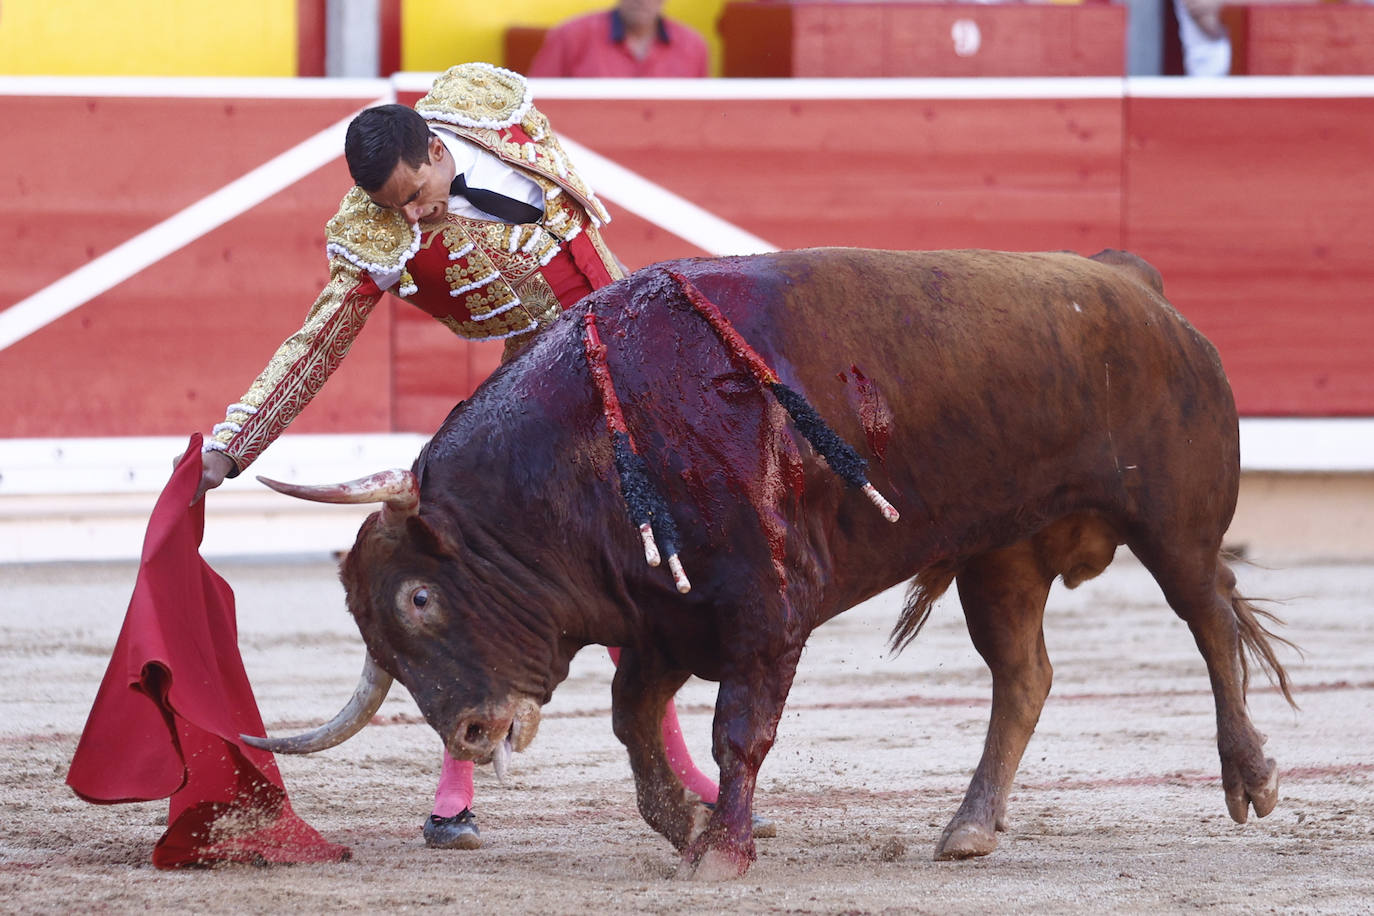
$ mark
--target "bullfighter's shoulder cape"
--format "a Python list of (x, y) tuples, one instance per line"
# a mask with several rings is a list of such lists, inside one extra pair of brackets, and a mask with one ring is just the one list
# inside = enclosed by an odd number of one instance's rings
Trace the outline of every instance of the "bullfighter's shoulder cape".
[(382, 286), (436, 318), (457, 334), (470, 340), (504, 340), (529, 335), (555, 318), (563, 306), (540, 270), (565, 249), (586, 275), (601, 277), (594, 287), (623, 275), (599, 232), (609, 215), (567, 158), (546, 117), (534, 107), (527, 81), (517, 73), (481, 63), (468, 63), (446, 70), (414, 107), (434, 128), (447, 130), (489, 152), (539, 185), (545, 196), (545, 216), (536, 224), (517, 225), (450, 215), (438, 225), (410, 225), (402, 214), (376, 206), (360, 187), (351, 189), (326, 227), (326, 250), (330, 258), (330, 279), (309, 312), (302, 329), (285, 340), (248, 391), (227, 409), (225, 419), (213, 429), (207, 448), (227, 452), (241, 472), (286, 428), (335, 371), (382, 295)]

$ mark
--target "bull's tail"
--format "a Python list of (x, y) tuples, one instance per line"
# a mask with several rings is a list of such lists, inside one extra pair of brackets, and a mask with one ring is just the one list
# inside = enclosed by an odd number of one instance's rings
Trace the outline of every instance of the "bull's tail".
[(901, 652), (916, 636), (927, 621), (933, 604), (945, 593), (957, 574), (957, 568), (952, 564), (936, 564), (921, 571), (909, 585), (904, 608), (889, 638), (889, 647), (895, 653)]
[(1246, 598), (1233, 588), (1230, 595), (1230, 603), (1236, 619), (1240, 640), (1239, 658), (1245, 685), (1248, 690), (1250, 670), (1252, 662), (1265, 672), (1271, 681), (1276, 684), (1290, 706), (1296, 709), (1297, 705), (1291, 691), (1291, 681), (1274, 648), (1275, 643), (1280, 643), (1302, 654), (1300, 648), (1289, 640), (1275, 633), (1265, 625), (1265, 621), (1282, 626), (1283, 621), (1273, 613), (1256, 606), (1252, 600)]

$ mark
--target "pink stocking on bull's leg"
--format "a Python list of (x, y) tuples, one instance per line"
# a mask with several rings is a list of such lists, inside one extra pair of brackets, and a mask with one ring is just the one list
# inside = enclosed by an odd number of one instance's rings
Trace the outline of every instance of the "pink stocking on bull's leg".
[(684, 672), (669, 673), (647, 670), (636, 651), (620, 650), (617, 671), (612, 683), (612, 721), (614, 733), (626, 748), (635, 780), (638, 809), (648, 824), (665, 837), (679, 850), (683, 849), (704, 825), (706, 810), (699, 804), (697, 795), (686, 790), (671, 766), (664, 746), (662, 722), (666, 706), (689, 676)]
[(1238, 823), (1246, 822), (1251, 805), (1260, 818), (1273, 811), (1278, 799), (1278, 775), (1275, 761), (1263, 754), (1264, 739), (1249, 719), (1245, 698), (1248, 675), (1246, 650), (1273, 676), (1289, 703), (1294, 705), (1285, 670), (1275, 656), (1270, 641), (1288, 642), (1267, 631), (1257, 618), (1270, 615), (1255, 608), (1237, 592), (1235, 575), (1211, 546), (1205, 552), (1199, 551), (1193, 555), (1207, 558), (1190, 563), (1176, 554), (1161, 564), (1147, 551), (1136, 552), (1160, 585), (1172, 609), (1187, 623), (1207, 666), (1216, 705), (1217, 739), (1228, 814)]
[(1044, 568), (1037, 559), (1030, 539), (1010, 547), (974, 557), (957, 576), (958, 591), (972, 642), (991, 670), (993, 681), (992, 709), (984, 751), (960, 808), (945, 829), (935, 851), (935, 859), (959, 859), (990, 854), (997, 846), (996, 831), (1005, 829), (1006, 803), (1011, 784), (1050, 689), (1053, 671), (1044, 644), (1042, 626), (1044, 607), (1055, 572)]
[(423, 833), (426, 845), (432, 848), (461, 849), (479, 849), (482, 843), (475, 817), (471, 810), (474, 793), (473, 777), (474, 765), (471, 761), (456, 760), (444, 751), (441, 772), (432, 813), (423, 826)]
[[(661, 725), (662, 737), (669, 766), (681, 781), (684, 787), (698, 796), (703, 802), (714, 804), (717, 796), (717, 784), (698, 768), (691, 757), (680, 728), (674, 700), (669, 699), (665, 707)], [(608, 648), (608, 652), (614, 664), (619, 665), (620, 648)]]

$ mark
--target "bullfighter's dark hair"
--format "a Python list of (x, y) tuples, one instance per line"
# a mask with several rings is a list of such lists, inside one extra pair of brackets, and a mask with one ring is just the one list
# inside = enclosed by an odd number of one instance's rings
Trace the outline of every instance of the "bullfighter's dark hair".
[(350, 174), (357, 185), (367, 192), (375, 192), (385, 185), (398, 163), (403, 161), (412, 168), (418, 168), (427, 160), (429, 141), (432, 134), (427, 123), (413, 108), (399, 104), (387, 104), (366, 109), (349, 122), (345, 139), (345, 157)]

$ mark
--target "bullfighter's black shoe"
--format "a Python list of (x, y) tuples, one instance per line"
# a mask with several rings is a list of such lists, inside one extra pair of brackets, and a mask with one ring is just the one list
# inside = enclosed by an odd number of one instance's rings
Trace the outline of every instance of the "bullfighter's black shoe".
[[(772, 819), (756, 814), (752, 814), (752, 836), (757, 839), (768, 838), (773, 838), (777, 836), (777, 825)], [(708, 810), (714, 811), (715, 805), (711, 803), (701, 802)]]
[(474, 813), (466, 808), (455, 816), (443, 817), (431, 814), (422, 828), (426, 846), (432, 848), (475, 850), (481, 847), (482, 842)]

